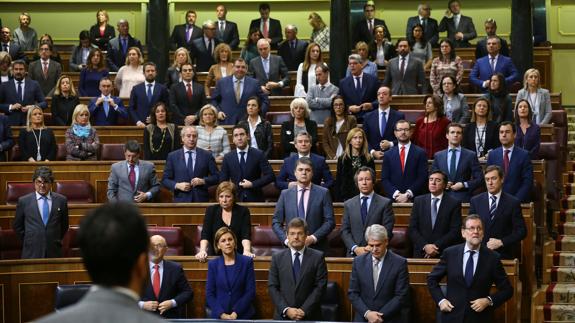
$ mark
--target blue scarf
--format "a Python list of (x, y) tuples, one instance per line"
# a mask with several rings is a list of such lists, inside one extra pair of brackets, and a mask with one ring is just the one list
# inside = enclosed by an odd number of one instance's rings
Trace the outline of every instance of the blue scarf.
[(91, 127), (89, 125), (85, 126), (82, 126), (78, 124), (74, 124), (73, 127), (73, 131), (76, 136), (83, 138), (87, 138), (89, 135), (91, 131)]

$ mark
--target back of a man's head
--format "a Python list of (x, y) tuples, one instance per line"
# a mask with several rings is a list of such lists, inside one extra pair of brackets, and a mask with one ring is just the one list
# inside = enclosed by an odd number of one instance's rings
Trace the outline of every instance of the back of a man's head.
[(90, 212), (81, 222), (78, 239), (84, 264), (90, 276), (95, 284), (111, 287), (116, 286), (122, 286), (126, 287), (130, 284), (132, 271), (142, 253), (147, 254), (149, 245), (148, 233), (145, 221), (138, 209), (132, 203), (122, 202), (106, 204)]

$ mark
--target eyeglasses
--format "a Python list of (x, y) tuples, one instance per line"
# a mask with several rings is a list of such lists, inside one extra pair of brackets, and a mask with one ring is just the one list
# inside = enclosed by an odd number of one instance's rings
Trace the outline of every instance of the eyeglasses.
[(395, 131), (400, 132), (406, 132), (410, 131), (410, 128), (401, 128), (399, 129), (395, 129)]
[(49, 185), (51, 184), (51, 182), (39, 180), (35, 180), (34, 182), (35, 184), (40, 186)]
[(464, 229), (468, 230), (466, 231), (475, 232), (473, 231), (479, 232), (483, 231), (483, 228), (481, 227), (468, 227)]

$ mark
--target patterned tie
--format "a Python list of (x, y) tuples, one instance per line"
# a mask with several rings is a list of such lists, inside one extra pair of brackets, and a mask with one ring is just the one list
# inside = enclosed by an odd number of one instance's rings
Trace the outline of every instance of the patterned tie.
[(46, 61), (42, 61), (43, 67), (43, 73), (44, 79), (47, 79), (48, 77), (48, 62)]
[(365, 196), (361, 198), (362, 200), (361, 207), (361, 211), (362, 223), (365, 225), (367, 218), (368, 214), (368, 210), (367, 205), (368, 197)]
[(511, 150), (507, 149), (504, 151), (504, 155), (503, 162), (505, 176), (508, 174), (510, 161), (509, 156), (510, 151)]
[(128, 178), (132, 188), (132, 190), (135, 190), (136, 182), (135, 166), (133, 165), (129, 165), (129, 173)]
[(455, 182), (455, 181), (457, 166), (456, 164), (457, 150), (453, 148), (451, 149), (450, 150), (451, 154), (449, 172), (449, 179), (451, 182)]
[(193, 29), (194, 28), (190, 25), (188, 25), (186, 32), (186, 42), (190, 42)]
[(402, 145), (400, 151), (400, 159), (402, 175), (404, 173), (405, 163), (405, 147), (406, 146)]
[(465, 271), (465, 275), (464, 276), (467, 287), (471, 287), (473, 280), (473, 276), (474, 268), (473, 270), (474, 265), (474, 261), (473, 257), (475, 253), (475, 251), (471, 250), (469, 252), (469, 257), (466, 263)]
[(432, 229), (434, 228), (437, 218), (438, 209), (437, 205), (440, 200), (439, 198), (433, 197), (432, 200), (431, 215)]
[(305, 215), (304, 200), (305, 193), (307, 189), (305, 188), (303, 188), (300, 190), (301, 194), (300, 200), (298, 204), (298, 217), (305, 219)]
[(147, 84), (147, 94), (148, 102), (150, 102), (151, 104), (152, 98), (152, 84), (150, 83), (151, 84)]
[(379, 277), (380, 272), (379, 267), (379, 262), (381, 262), (377, 259), (374, 259), (373, 262), (373, 274), (374, 290), (378, 289), (377, 288)]
[(42, 219), (45, 226), (47, 225), (49, 218), (50, 213), (49, 209), (49, 205), (47, 196), (42, 196), (41, 199), (43, 200), (42, 209)]
[(373, 20), (370, 19), (369, 22), (369, 30), (370, 34), (373, 34)]
[(239, 103), (241, 99), (241, 80), (237, 79), (239, 80), (236, 80), (235, 95), (236, 99), (236, 103), (240, 104)]
[(192, 92), (192, 88), (191, 81), (189, 84), (188, 82), (186, 86), (187, 88), (187, 92), (186, 90), (188, 100), (191, 101), (192, 99), (193, 94)]
[(401, 59), (400, 72), (402, 80), (403, 79), (405, 71), (405, 57), (402, 56)]
[(293, 264), (293, 274), (294, 280), (296, 283), (298, 279), (300, 274), (301, 269), (301, 265), (300, 258), (299, 259), (300, 253), (296, 251), (294, 255), (295, 257)]
[(219, 30), (220, 34), (220, 37), (223, 37), (225, 28), (224, 29), (225, 25), (224, 27), (224, 21), (220, 21), (220, 26)]
[(490, 220), (493, 220), (497, 206), (497, 196), (493, 195), (491, 197), (491, 205), (489, 211), (490, 216)]
[(262, 31), (264, 38), (268, 38), (269, 34), (268, 33), (268, 24), (267, 20), (264, 20), (263, 25)]
[(155, 263), (154, 267), (153, 284), (153, 288), (154, 294), (157, 300), (159, 298), (160, 290), (160, 280), (159, 265)]
[(383, 112), (382, 113), (380, 125), (380, 133), (382, 140), (383, 138), (385, 133), (386, 123), (386, 113), (385, 111)]
[(495, 72), (495, 57), (491, 56), (490, 59), (490, 63), (492, 71)]

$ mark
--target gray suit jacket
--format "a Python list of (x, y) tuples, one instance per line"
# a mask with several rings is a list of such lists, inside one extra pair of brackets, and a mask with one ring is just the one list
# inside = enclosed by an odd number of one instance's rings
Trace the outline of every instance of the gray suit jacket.
[[(461, 15), (459, 23), (456, 29), (455, 24), (454, 17), (448, 18), (444, 16), (441, 21), (437, 31), (442, 32), (447, 31), (447, 36), (454, 44), (456, 48), (463, 47), (471, 47), (469, 41), (477, 37), (477, 35), (474, 24), (471, 17)], [(455, 34), (459, 32), (463, 32), (463, 39), (459, 41), (455, 39)]]
[(138, 178), (136, 182), (136, 187), (133, 191), (128, 176), (128, 166), (126, 161), (121, 161), (113, 164), (108, 181), (108, 187), (107, 196), (109, 201), (133, 201), (134, 195), (139, 191), (152, 193), (151, 200), (159, 193), (160, 185), (157, 180), (155, 168), (154, 164), (148, 161), (139, 160), (139, 171)]
[(30, 63), (28, 72), (28, 76), (32, 79), (38, 82), (42, 91), (45, 96), (55, 87), (56, 83), (62, 72), (61, 64), (53, 60), (49, 60), (48, 71), (48, 75), (45, 79), (43, 72), (43, 67), (40, 59)]
[(282, 311), (287, 307), (292, 307), (301, 308), (306, 314), (303, 320), (313, 321), (322, 319), (321, 312), (321, 300), (327, 285), (327, 269), (323, 253), (319, 251), (309, 248), (305, 248), (302, 259), (299, 279), (294, 280), (291, 249), (283, 250), (272, 255), (272, 260), (270, 265), (268, 283), (268, 292), (275, 306), (273, 320), (283, 320)]
[[(283, 60), (280, 56), (270, 54), (269, 59), (269, 75), (266, 75), (263, 65), (261, 57), (259, 56), (251, 60), (249, 63), (248, 75), (258, 80), (260, 84), (260, 86), (264, 86), (268, 81), (277, 82), (283, 81), (283, 87), (289, 87), (290, 81), (287, 67)], [(271, 95), (282, 95), (282, 88), (277, 88), (271, 91)]]
[(344, 202), (344, 211), (341, 230), (342, 230), (341, 236), (346, 246), (349, 257), (354, 255), (351, 249), (354, 246), (362, 247), (367, 245), (364, 235), (366, 228), (373, 224), (381, 224), (387, 229), (389, 242), (393, 236), (394, 216), (392, 202), (389, 198), (384, 197), (374, 193), (372, 200), (369, 206), (366, 223), (363, 223), (361, 215), (361, 204), (360, 195), (355, 196)]
[[(549, 91), (547, 89), (539, 88), (537, 91), (537, 96), (536, 102), (533, 103), (528, 92), (525, 88), (518, 91), (517, 96), (515, 102), (515, 109), (517, 106), (517, 102), (523, 99), (529, 101), (532, 110), (534, 115), (534, 120), (538, 125), (543, 124), (549, 124), (552, 116), (552, 109)], [(538, 101), (538, 107), (533, 105)]]
[(410, 55), (409, 56), (403, 77), (400, 72), (400, 57), (399, 56), (390, 60), (384, 77), (383, 85), (387, 86), (392, 89), (392, 95), (407, 95), (427, 93), (427, 81), (425, 78), (425, 74), (422, 62)]
[(160, 316), (154, 315), (138, 308), (137, 301), (124, 294), (120, 293), (115, 290), (98, 286), (97, 290), (91, 290), (76, 304), (67, 308), (60, 312), (52, 314), (38, 321), (42, 323), (68, 323), (81, 322), (86, 323), (109, 322), (138, 323), (158, 323), (163, 322)]
[(62, 256), (62, 240), (68, 229), (68, 213), (67, 198), (59, 193), (51, 192), (52, 205), (47, 225), (45, 226), (42, 220), (42, 216), (37, 203), (35, 192), (22, 196), (18, 201), (13, 225), (13, 229), (20, 238), (23, 244), (22, 254), (22, 258), (54, 258)]

